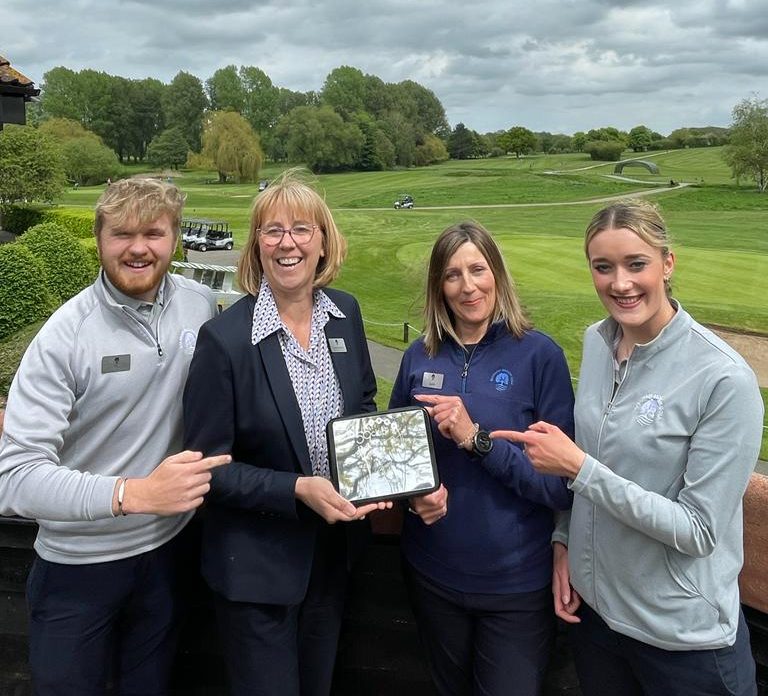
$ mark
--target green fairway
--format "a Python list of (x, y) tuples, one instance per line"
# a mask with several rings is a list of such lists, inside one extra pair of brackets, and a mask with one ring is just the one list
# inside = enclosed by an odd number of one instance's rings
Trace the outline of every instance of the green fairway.
[[(604, 314), (591, 286), (582, 247), (582, 233), (592, 214), (606, 204), (595, 199), (660, 188), (649, 197), (659, 204), (672, 232), (677, 259), (674, 287), (675, 296), (702, 322), (768, 334), (768, 229), (768, 195), (757, 194), (750, 182), (733, 183), (718, 147), (643, 154), (661, 168), (658, 176), (638, 167), (625, 167), (623, 174), (630, 182), (612, 178), (615, 163), (594, 163), (584, 154), (448, 162), (434, 167), (388, 172), (323, 175), (315, 178), (349, 243), (349, 255), (337, 285), (354, 293), (361, 303), (370, 339), (401, 348), (404, 322), (420, 329), (426, 259), (436, 235), (447, 226), (465, 218), (476, 219), (490, 229), (501, 245), (524, 302), (536, 325), (556, 338), (564, 348), (573, 372), (579, 367), (583, 329)], [(238, 247), (245, 242), (255, 185), (211, 185), (214, 173), (182, 172), (173, 178), (187, 194), (186, 215), (228, 219)], [(65, 206), (91, 210), (103, 187), (82, 188), (66, 193)], [(412, 210), (393, 210), (392, 203), (401, 192), (413, 195), (417, 206)], [(262, 178), (273, 178), (282, 168), (272, 165), (261, 173)], [(694, 185), (669, 188), (669, 179)]]

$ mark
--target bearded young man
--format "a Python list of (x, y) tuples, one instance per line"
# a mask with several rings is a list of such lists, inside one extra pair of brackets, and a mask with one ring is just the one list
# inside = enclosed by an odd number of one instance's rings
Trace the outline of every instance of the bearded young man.
[(119, 695), (159, 696), (167, 693), (174, 648), (176, 549), (179, 534), (209, 489), (210, 468), (228, 462), (229, 456), (203, 458), (199, 452), (180, 451), (182, 438), (181, 397), (199, 326), (215, 314), (211, 291), (195, 282), (167, 272), (177, 243), (184, 197), (175, 186), (151, 179), (130, 179), (112, 183), (97, 202), (94, 230), (102, 268), (95, 283), (57, 309), (28, 347), (10, 389), (0, 449), (0, 512), (37, 519), (36, 557), (27, 583), (31, 668), (35, 693), (80, 696), (104, 694), (110, 681)]

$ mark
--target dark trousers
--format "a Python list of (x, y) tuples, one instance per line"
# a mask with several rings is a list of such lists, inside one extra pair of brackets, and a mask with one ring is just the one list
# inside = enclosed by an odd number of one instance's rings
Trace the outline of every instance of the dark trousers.
[(27, 583), (27, 599), (30, 617), (29, 633), (31, 670), (34, 693), (39, 696), (103, 696), (111, 680), (120, 696), (160, 696), (167, 693), (175, 646), (176, 592), (175, 541), (162, 547), (130, 558), (109, 562), (80, 565), (70, 565), (48, 562), (38, 557), (34, 562)]
[(541, 692), (554, 638), (555, 624), (550, 586), (534, 592), (498, 595), (461, 593), (434, 584), (404, 561), (404, 576), (422, 641), (425, 646), (433, 680), (441, 696), (467, 696), (474, 694), (493, 696), (535, 696)]
[(703, 650), (671, 651), (654, 647), (613, 631), (588, 605), (583, 604), (579, 612), (582, 622), (570, 626), (570, 637), (583, 696), (714, 696), (756, 696), (757, 692), (754, 660), (751, 652), (748, 628), (741, 612), (735, 645), (723, 648)]
[(309, 585), (305, 597), (299, 604), (277, 605), (230, 601), (220, 595), (216, 595), (216, 609), (224, 654), (226, 658), (232, 696), (327, 696), (330, 692), (341, 624), (348, 576), (345, 531), (342, 525), (323, 526), (318, 533)]

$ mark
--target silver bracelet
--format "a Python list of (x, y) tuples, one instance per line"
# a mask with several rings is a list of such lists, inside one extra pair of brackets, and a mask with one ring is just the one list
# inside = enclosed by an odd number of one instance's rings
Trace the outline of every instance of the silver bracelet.
[(117, 495), (118, 511), (120, 516), (126, 516), (126, 513), (123, 508), (123, 504), (125, 491), (125, 487), (127, 479), (120, 479)]
[(479, 431), (479, 423), (473, 423), (473, 429), (471, 433), (457, 444), (458, 449), (466, 449), (468, 445), (472, 442), (475, 436)]

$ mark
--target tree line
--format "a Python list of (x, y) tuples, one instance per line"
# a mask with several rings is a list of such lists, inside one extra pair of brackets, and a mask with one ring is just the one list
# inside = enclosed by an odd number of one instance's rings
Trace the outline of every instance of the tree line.
[(331, 70), (319, 91), (299, 92), (275, 85), (260, 67), (230, 65), (215, 71), (205, 82), (182, 70), (167, 84), (153, 78), (130, 79), (93, 70), (75, 71), (59, 66), (44, 74), (41, 100), (30, 108), (27, 120), (60, 144), (65, 174), (72, 183), (85, 184), (98, 183), (118, 174), (121, 162), (138, 161), (165, 168), (188, 167), (217, 170), (219, 181), (255, 181), (264, 160), (303, 163), (317, 173), (350, 170), (377, 170), (433, 164), (450, 158), (462, 159), (538, 153), (553, 154), (582, 151), (599, 161), (619, 160), (627, 149), (637, 152), (730, 144), (726, 156), (736, 178), (750, 176), (763, 183), (767, 156), (756, 143), (762, 131), (754, 126), (755, 119), (768, 118), (766, 102), (753, 97), (735, 106), (733, 127), (678, 128), (665, 136), (641, 124), (626, 132), (609, 126), (569, 135), (532, 131), (522, 126), (481, 134), (460, 123), (451, 129), (441, 102), (434, 93), (411, 79), (391, 84), (348, 65)]
[(206, 82), (182, 70), (166, 85), (155, 79), (133, 80), (93, 70), (74, 71), (62, 66), (44, 74), (41, 99), (29, 120), (42, 125), (49, 121), (67, 119), (53, 127), (57, 134), (71, 139), (75, 131), (72, 122), (97, 135), (122, 163), (133, 160), (175, 168), (186, 163), (190, 152), (192, 165), (214, 165), (221, 179), (252, 180), (265, 155), (274, 161), (301, 161), (318, 173), (348, 169), (377, 170), (435, 163), (449, 158), (443, 141), (450, 132), (442, 103), (430, 90), (411, 80), (391, 84), (346, 65), (330, 71), (320, 91), (298, 92), (274, 85), (268, 75), (258, 67), (229, 65), (216, 71)]

